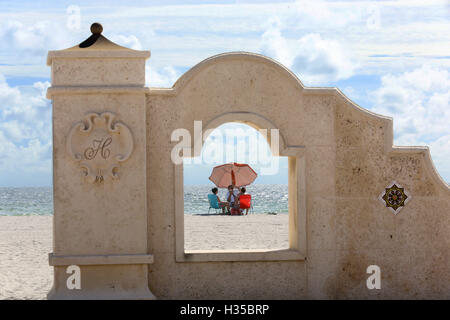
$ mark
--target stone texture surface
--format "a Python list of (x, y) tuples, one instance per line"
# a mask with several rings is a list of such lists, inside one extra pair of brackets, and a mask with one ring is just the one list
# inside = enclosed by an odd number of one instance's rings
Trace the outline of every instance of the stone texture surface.
[[(53, 254), (57, 256), (69, 256), (71, 261), (76, 261), (76, 256), (85, 255), (93, 256), (110, 255), (134, 255), (148, 253), (146, 170), (146, 100), (144, 91), (130, 90), (126, 88), (143, 87), (145, 76), (144, 70), (145, 60), (149, 53), (123, 49), (124, 53), (89, 49), (76, 51), (64, 50), (50, 53), (52, 69), (52, 86), (49, 92), (53, 101), (53, 125), (54, 217)], [(105, 112), (113, 113), (116, 121), (123, 122), (131, 132), (131, 139), (126, 131), (117, 133), (127, 135), (125, 140), (115, 136), (110, 149), (97, 151), (115, 156), (113, 146), (125, 150), (133, 143), (134, 147), (129, 158), (121, 162), (117, 179), (106, 179), (102, 181), (92, 182), (85, 178), (79, 164), (67, 151), (68, 136), (71, 128), (77, 123), (85, 120), (86, 115), (90, 113), (100, 114)], [(80, 261), (82, 280), (82, 290), (67, 290), (65, 280), (68, 276), (64, 267), (54, 267), (54, 286), (48, 297), (53, 299), (78, 298), (154, 298), (147, 287), (147, 264), (86, 266)], [(92, 140), (91, 146), (96, 146), (94, 139), (87, 135), (84, 140)], [(80, 91), (80, 88), (90, 88), (90, 92)], [(97, 134), (104, 135), (107, 130)], [(83, 158), (87, 163), (92, 160)]]
[(291, 299), (306, 298), (306, 274), (305, 270), (306, 264), (302, 262), (219, 262), (197, 263), (176, 263), (173, 254), (162, 254), (155, 254), (155, 263), (149, 267), (149, 288), (161, 299), (282, 299)]
[[(147, 236), (146, 219), (146, 190), (145, 169), (146, 165), (145, 130), (145, 122), (143, 118), (145, 107), (145, 95), (112, 94), (110, 95), (59, 95), (54, 97), (53, 124), (54, 131), (62, 133), (54, 136), (54, 163), (55, 231), (55, 254), (145, 253), (148, 248), (145, 240)], [(83, 119), (85, 114), (93, 111), (100, 112), (108, 111), (117, 114), (117, 119), (126, 122), (132, 133), (135, 147), (129, 159), (121, 164), (119, 181), (106, 180), (102, 183), (90, 183), (84, 180), (80, 169), (77, 164), (66, 151), (66, 137), (73, 124)], [(126, 229), (130, 231), (124, 233)]]
[(65, 85), (70, 86), (81, 85), (79, 86), (108, 85), (130, 85), (143, 86), (145, 82), (145, 63), (144, 59), (107, 59), (97, 58), (99, 59), (85, 58), (74, 59), (68, 58), (62, 58), (60, 59), (54, 59), (52, 63), (52, 85), (64, 86)]

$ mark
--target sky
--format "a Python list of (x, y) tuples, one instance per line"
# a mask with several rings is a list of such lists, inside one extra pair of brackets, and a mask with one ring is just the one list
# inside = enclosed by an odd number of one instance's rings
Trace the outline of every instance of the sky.
[(0, 186), (49, 186), (52, 182), (52, 158), (51, 103), (44, 96), (50, 84), (50, 68), (46, 66), (47, 51), (67, 48), (79, 43), (90, 35), (89, 26), (95, 21), (102, 23), (105, 36), (122, 45), (135, 49), (149, 50), (153, 53), (146, 66), (146, 84), (153, 87), (170, 87), (186, 71), (206, 58), (219, 53), (234, 51), (246, 51), (259, 53), (275, 59), (293, 71), (305, 86), (337, 87), (361, 107), (394, 118), (394, 145), (428, 145), (436, 168), (445, 181), (450, 181), (450, 1), (322, 1), (125, 1), (0, 1), (0, 122)]
[[(184, 171), (184, 184), (214, 184), (208, 179), (214, 167), (226, 163), (235, 162), (248, 164), (258, 174), (253, 183), (258, 184), (288, 184), (288, 158), (275, 155), (271, 152), (271, 147), (268, 143), (266, 137), (268, 133), (263, 131), (262, 133), (251, 127), (245, 124), (237, 123), (225, 123), (212, 131), (205, 140), (203, 144), (200, 156), (192, 158), (188, 157), (183, 159)], [(279, 150), (279, 139), (272, 138), (273, 149)]]

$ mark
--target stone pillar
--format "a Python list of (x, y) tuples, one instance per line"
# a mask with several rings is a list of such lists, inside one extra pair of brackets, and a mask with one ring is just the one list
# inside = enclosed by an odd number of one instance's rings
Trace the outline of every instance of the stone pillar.
[[(102, 26), (94, 23), (91, 27), (92, 35), (79, 45), (65, 50), (48, 52), (47, 64), (51, 66), (52, 84), (47, 94), (53, 103), (53, 190), (54, 194), (53, 251), (49, 256), (49, 264), (54, 267), (54, 283), (48, 299), (154, 299), (148, 287), (148, 264), (153, 263), (153, 256), (148, 252), (147, 235), (146, 178), (145, 62), (150, 56), (150, 51), (137, 51), (122, 47), (110, 41), (102, 35)], [(78, 274), (80, 289), (77, 281)]]

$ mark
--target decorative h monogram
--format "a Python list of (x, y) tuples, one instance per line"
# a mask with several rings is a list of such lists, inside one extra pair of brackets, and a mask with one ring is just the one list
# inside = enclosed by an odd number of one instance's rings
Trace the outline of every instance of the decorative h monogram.
[(133, 138), (130, 130), (126, 125), (121, 122), (114, 121), (115, 115), (110, 112), (99, 113), (91, 113), (87, 114), (84, 120), (75, 124), (70, 131), (67, 140), (67, 151), (72, 158), (78, 162), (83, 171), (85, 177), (91, 182), (102, 182), (108, 177), (115, 179), (119, 178), (118, 171), (120, 166), (120, 162), (126, 161), (130, 156), (133, 150)]
[(105, 148), (112, 143), (112, 138), (110, 137), (105, 137), (100, 140), (94, 139), (92, 142), (93, 147), (88, 148), (84, 150), (84, 155), (87, 160), (91, 160), (94, 159), (99, 151), (102, 158), (106, 160), (109, 157), (110, 153), (110, 149)]

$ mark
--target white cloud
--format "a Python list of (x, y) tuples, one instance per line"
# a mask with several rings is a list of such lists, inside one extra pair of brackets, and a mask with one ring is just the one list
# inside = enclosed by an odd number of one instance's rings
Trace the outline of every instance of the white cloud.
[(375, 101), (374, 111), (394, 117), (395, 132), (400, 142), (406, 134), (413, 134), (419, 137), (424, 141), (428, 141), (440, 136), (450, 131), (450, 110), (449, 106), (450, 90), (450, 74), (447, 70), (428, 66), (424, 66), (409, 72), (405, 72), (398, 75), (388, 75), (381, 77), (382, 84), (380, 88), (371, 93)]
[(450, 182), (450, 109), (449, 105), (450, 99), (450, 71), (426, 65), (422, 67), (409, 72), (405, 72), (397, 75), (387, 75), (382, 77), (382, 86), (370, 94), (375, 101), (375, 106), (372, 110), (380, 114), (392, 116), (394, 120), (395, 145), (430, 145), (432, 157), (436, 160), (436, 167), (446, 180)]
[(352, 59), (350, 53), (346, 51), (342, 45), (337, 40), (324, 39), (318, 34), (309, 34), (298, 40), (298, 51), (294, 59), (292, 66), (293, 71), (300, 74), (300, 78), (304, 73), (306, 81), (316, 83), (339, 80), (348, 78), (353, 75), (356, 64)]
[[(260, 35), (267, 30), (265, 22), (275, 15), (283, 21), (282, 36), (289, 43), (311, 34), (318, 34), (323, 42), (336, 41), (363, 63), (359, 72), (380, 74), (391, 71), (401, 72), (416, 67), (424, 61), (434, 61), (437, 65), (450, 64), (450, 59), (442, 59), (446, 54), (449, 39), (447, 31), (450, 25), (446, 15), (447, 9), (445, 1), (334, 1), (304, 0), (304, 1), (233, 3), (222, 4), (205, 2), (193, 4), (141, 4), (133, 0), (125, 5), (116, 2), (107, 7), (92, 3), (80, 4), (81, 14), (81, 24), (78, 30), (68, 30), (66, 25), (69, 18), (66, 4), (52, 5), (51, 11), (46, 6), (27, 12), (23, 7), (5, 8), (0, 13), (0, 35), (0, 40), (7, 44), (0, 49), (0, 60), (7, 59), (8, 64), (23, 64), (22, 55), (39, 49), (39, 55), (29, 55), (27, 73), (47, 77), (48, 69), (45, 65), (46, 50), (59, 49), (75, 45), (89, 36), (89, 23), (98, 19), (103, 23), (105, 36), (123, 38), (117, 41), (127, 46), (152, 50), (161, 54), (156, 63), (161, 67), (169, 65), (188, 67), (213, 54), (234, 50), (258, 51)], [(24, 66), (0, 66), (0, 72), (24, 75)], [(374, 6), (380, 9), (380, 29), (368, 27), (374, 19)], [(321, 45), (317, 39), (305, 38), (305, 44)], [(421, 59), (404, 58), (404, 52)], [(332, 62), (335, 57), (328, 57), (328, 68)], [(373, 55), (392, 55), (388, 59)], [(300, 64), (310, 61), (304, 57)], [(279, 52), (283, 64), (286, 59)], [(339, 78), (342, 73), (338, 72), (334, 74)], [(298, 44), (291, 44), (287, 47), (298, 46)]]
[(351, 10), (349, 10), (349, 4), (345, 2), (332, 2), (316, 0), (298, 0), (295, 2), (296, 12), (302, 24), (306, 26), (311, 25), (315, 26), (319, 25), (323, 27), (343, 27), (351, 23), (357, 23), (365, 20), (370, 13), (366, 8), (361, 8), (361, 5), (355, 2), (351, 4)]
[(180, 74), (176, 71), (174, 67), (168, 66), (162, 68), (156, 69), (156, 67), (148, 64), (146, 67), (146, 85), (150, 87), (162, 87), (169, 88), (173, 86), (173, 85), (180, 76)]
[(342, 88), (342, 92), (349, 98), (354, 101), (356, 99), (360, 98), (360, 96), (356, 90), (351, 86), (347, 86), (347, 87)]
[(443, 179), (450, 185), (450, 135), (444, 135), (430, 144), (430, 150), (434, 164)]
[(262, 41), (261, 52), (266, 55), (278, 61), (295, 72), (306, 85), (316, 85), (338, 80), (349, 78), (353, 75), (357, 64), (351, 53), (346, 50), (344, 46), (337, 41), (332, 39), (324, 39), (320, 34), (314, 33), (307, 34), (298, 39), (289, 39), (282, 36), (282, 22), (277, 17), (270, 20), (269, 25), (266, 31), (262, 36)]
[(46, 139), (50, 139), (51, 129), (49, 126), (50, 123), (43, 122), (44, 118), (47, 122), (51, 118), (51, 110), (49, 101), (45, 96), (46, 91), (50, 84), (49, 82), (35, 82), (32, 86), (10, 87), (7, 83), (3, 75), (0, 75), (0, 128), (6, 136), (14, 141), (19, 142), (24, 139), (30, 139), (40, 137)]
[(8, 106), (14, 105), (18, 103), (19, 102), (20, 94), (18, 88), (13, 88), (9, 87), (4, 76), (0, 73), (0, 99), (4, 105), (0, 107), (1, 108), (5, 108)]
[(66, 28), (49, 21), (40, 21), (27, 25), (15, 20), (11, 20), (5, 22), (0, 25), (0, 40), (4, 43), (6, 43), (14, 49), (22, 53), (40, 54), (45, 53), (49, 50), (63, 49), (69, 46), (75, 45), (71, 41), (70, 34)]
[(262, 36), (262, 41), (261, 52), (288, 67), (292, 65), (295, 53), (291, 52), (294, 50), (290, 46), (288, 40), (282, 36), (281, 32), (282, 24), (280, 17), (274, 17), (269, 20), (268, 24), (267, 29)]
[(134, 35), (127, 36), (121, 35), (113, 35), (110, 40), (116, 43), (125, 47), (130, 48), (136, 50), (143, 50), (142, 45), (138, 38)]
[(24, 182), (12, 180), (16, 177), (26, 174), (37, 175), (41, 177), (34, 176), (34, 180), (37, 184), (48, 185), (51, 181), (51, 109), (50, 102), (46, 100), (44, 95), (49, 85), (49, 82), (37, 82), (30, 86), (10, 87), (1, 73), (0, 76), (0, 185), (26, 185), (27, 181)]

